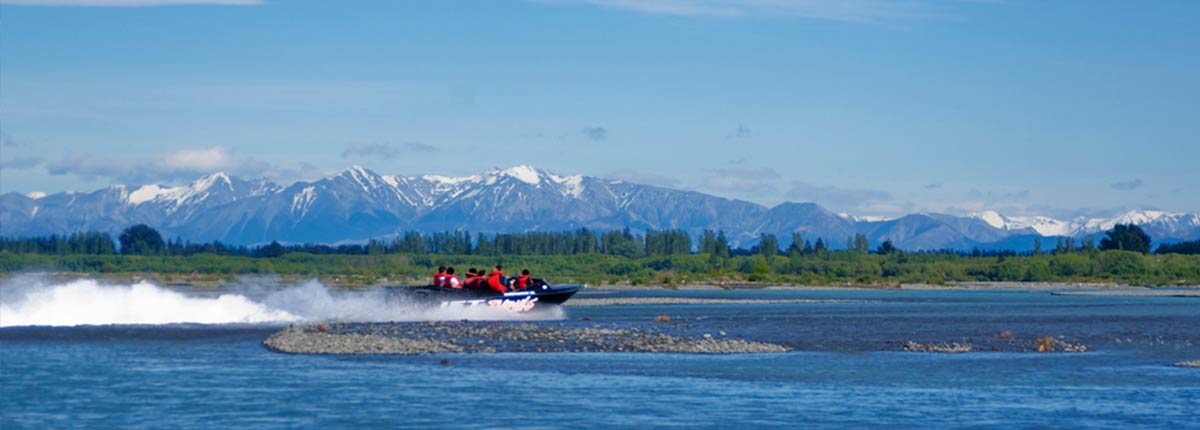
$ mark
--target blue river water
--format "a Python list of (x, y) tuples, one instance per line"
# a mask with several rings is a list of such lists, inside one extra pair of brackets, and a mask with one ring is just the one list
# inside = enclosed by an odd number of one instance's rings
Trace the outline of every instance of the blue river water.
[[(797, 350), (788, 353), (724, 355), (625, 353), (556, 353), (442, 354), (411, 356), (310, 356), (271, 353), (260, 342), (279, 328), (270, 324), (190, 324), (48, 327), (4, 327), (0, 332), (0, 429), (89, 428), (751, 428), (1200, 428), (1200, 369), (1172, 367), (1175, 362), (1200, 359), (1200, 298), (1055, 296), (1043, 291), (739, 291), (595, 290), (578, 297), (656, 297), (845, 300), (841, 302), (741, 304), (582, 306), (562, 308), (569, 324), (653, 327), (655, 315), (670, 315), (675, 330), (694, 335), (725, 332), (727, 336), (782, 343)], [(995, 343), (996, 334), (1007, 330), (1019, 338), (1054, 336), (1088, 345), (1090, 352), (1044, 354), (1004, 350), (959, 354), (915, 353), (900, 350), (902, 341)]]

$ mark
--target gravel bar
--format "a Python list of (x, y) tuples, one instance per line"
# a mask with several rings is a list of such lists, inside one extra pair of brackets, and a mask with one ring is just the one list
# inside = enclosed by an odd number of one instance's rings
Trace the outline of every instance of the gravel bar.
[(718, 337), (707, 334), (699, 338), (675, 336), (646, 330), (613, 328), (571, 328), (546, 324), (521, 324), (465, 321), (459, 322), (320, 324), (289, 327), (272, 335), (263, 342), (265, 347), (274, 352), (304, 354), (407, 354), (523, 352), (641, 352), (719, 354), (787, 352), (789, 348), (776, 344)]

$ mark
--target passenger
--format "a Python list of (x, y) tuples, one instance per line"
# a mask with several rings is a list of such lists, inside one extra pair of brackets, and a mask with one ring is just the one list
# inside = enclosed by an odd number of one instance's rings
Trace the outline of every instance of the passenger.
[(519, 289), (525, 289), (530, 287), (530, 271), (526, 269), (521, 271), (521, 275), (516, 278), (515, 283), (515, 287)]
[(487, 286), (493, 290), (501, 292), (507, 292), (508, 290), (504, 283), (505, 281), (501, 265), (497, 264), (487, 279)]
[(475, 268), (470, 268), (466, 276), (465, 287), (469, 289), (473, 289), (480, 288), (483, 278), (478, 272)]
[(444, 285), (444, 280), (445, 276), (446, 268), (445, 266), (439, 266), (437, 272), (433, 277), (433, 286), (440, 287)]
[(452, 267), (448, 267), (446, 271), (444, 286), (459, 289), (463, 288), (462, 282), (455, 274), (455, 269)]

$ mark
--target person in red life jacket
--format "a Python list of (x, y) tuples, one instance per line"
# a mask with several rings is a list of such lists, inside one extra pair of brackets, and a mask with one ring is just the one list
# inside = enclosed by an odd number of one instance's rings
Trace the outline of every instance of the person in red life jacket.
[(433, 277), (433, 286), (440, 287), (444, 285), (445, 276), (446, 268), (445, 266), (439, 266), (437, 272)]
[(487, 278), (487, 286), (493, 290), (501, 292), (507, 292), (508, 290), (504, 284), (505, 280), (501, 265), (497, 264), (494, 269)]
[(480, 285), (483, 278), (480, 276), (475, 268), (470, 268), (466, 276), (466, 279), (464, 283), (465, 287), (469, 289), (473, 289), (480, 288)]
[(443, 284), (447, 287), (454, 288), (458, 289), (463, 288), (463, 284), (461, 280), (455, 274), (455, 269), (452, 267), (448, 267), (446, 271)]
[(529, 270), (525, 269), (526, 270), (522, 270), (521, 275), (518, 276), (515, 281), (515, 287), (519, 289), (525, 289), (529, 287), (531, 279)]

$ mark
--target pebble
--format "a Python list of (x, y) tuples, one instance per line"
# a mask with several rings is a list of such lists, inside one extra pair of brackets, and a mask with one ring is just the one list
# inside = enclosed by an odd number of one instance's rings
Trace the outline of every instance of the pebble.
[(994, 344), (981, 346), (967, 342), (924, 342), (906, 341), (901, 344), (901, 349), (910, 352), (960, 353), (991, 351), (1026, 352), (1041, 352), (1045, 353), (1068, 352), (1087, 352), (1089, 348), (1085, 345), (1071, 342), (1047, 336), (1026, 341), (1007, 341), (1000, 345)]
[(346, 324), (336, 328), (328, 328), (323, 332), (313, 325), (287, 328), (268, 337), (263, 343), (268, 350), (284, 353), (309, 354), (424, 354), (454, 352), (472, 353), (489, 352), (651, 352), (717, 354), (783, 352), (790, 350), (783, 345), (737, 339), (714, 339), (710, 333), (699, 339), (652, 332), (613, 328), (571, 328), (549, 325), (492, 323), (485, 322), (428, 322), (424, 323), (394, 323), (394, 328), (383, 330), (364, 325)]
[(974, 346), (968, 343), (961, 344), (956, 342), (952, 343), (920, 343), (908, 341), (903, 344), (903, 350), (911, 352), (925, 352), (948, 353), (960, 353), (971, 352), (975, 350)]

